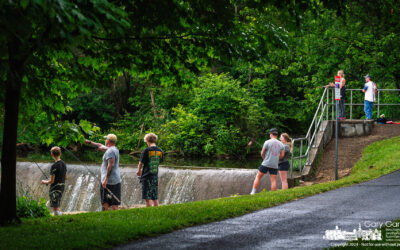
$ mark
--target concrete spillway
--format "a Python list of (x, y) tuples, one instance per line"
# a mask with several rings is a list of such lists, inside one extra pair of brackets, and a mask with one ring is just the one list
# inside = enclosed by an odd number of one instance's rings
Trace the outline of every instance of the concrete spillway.
[[(257, 170), (239, 169), (180, 169), (168, 167), (160, 167), (159, 174), (159, 198), (160, 204), (169, 204), (211, 199), (236, 195), (249, 194)], [(66, 186), (61, 204), (61, 209), (66, 212), (73, 211), (101, 211), (99, 191), (100, 186), (99, 179), (100, 176), (99, 165), (90, 165), (86, 166), (67, 163), (67, 166), (69, 178), (66, 182)], [(40, 170), (34, 163), (28, 162), (17, 162), (17, 193), (20, 195), (26, 193), (34, 198), (43, 197), (48, 201), (48, 192), (49, 186), (42, 185), (41, 181), (44, 177)], [(129, 207), (135, 205), (144, 203), (141, 197), (141, 184), (136, 175), (137, 167), (121, 167), (122, 189), (122, 195), (121, 199), (124, 205)], [(266, 189), (270, 189), (269, 176), (264, 176), (258, 190)], [(40, 163), (42, 170), (48, 175), (51, 163), (46, 164)], [(278, 188), (280, 188), (279, 174), (278, 176)]]

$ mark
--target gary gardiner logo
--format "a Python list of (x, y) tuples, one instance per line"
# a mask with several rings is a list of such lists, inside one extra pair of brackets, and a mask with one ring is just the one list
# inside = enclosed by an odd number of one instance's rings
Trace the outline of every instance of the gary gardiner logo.
[(382, 240), (382, 232), (377, 229), (372, 229), (364, 230), (361, 228), (361, 224), (359, 224), (359, 226), (358, 230), (354, 229), (353, 231), (347, 231), (341, 230), (337, 225), (335, 229), (331, 230), (326, 230), (323, 239), (327, 240), (340, 241), (345, 241), (361, 239), (364, 240), (374, 240), (378, 241)]

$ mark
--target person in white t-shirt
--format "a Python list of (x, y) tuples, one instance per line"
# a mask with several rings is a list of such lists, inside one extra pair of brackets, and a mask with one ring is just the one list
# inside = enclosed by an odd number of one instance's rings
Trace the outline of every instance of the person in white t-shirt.
[(363, 76), (365, 77), (366, 83), (363, 89), (362, 90), (365, 94), (364, 106), (364, 110), (366, 115), (366, 119), (368, 120), (372, 120), (372, 111), (375, 100), (375, 94), (377, 90), (377, 88), (375, 83), (371, 81), (371, 79), (370, 75)]

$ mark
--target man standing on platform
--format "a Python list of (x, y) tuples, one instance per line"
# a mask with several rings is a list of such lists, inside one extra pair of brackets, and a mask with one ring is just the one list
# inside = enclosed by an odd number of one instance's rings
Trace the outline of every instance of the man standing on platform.
[(367, 76), (364, 76), (366, 83), (363, 89), (362, 90), (365, 94), (364, 109), (366, 116), (366, 120), (372, 120), (372, 113), (373, 107), (375, 100), (375, 96), (377, 89), (376, 85), (375, 83), (371, 81), (371, 79), (370, 75), (365, 75)]

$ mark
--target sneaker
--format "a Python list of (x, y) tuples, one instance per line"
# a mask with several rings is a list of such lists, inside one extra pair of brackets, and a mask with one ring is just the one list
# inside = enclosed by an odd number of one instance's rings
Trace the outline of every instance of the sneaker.
[(342, 117), (342, 120), (346, 120), (346, 117)]

